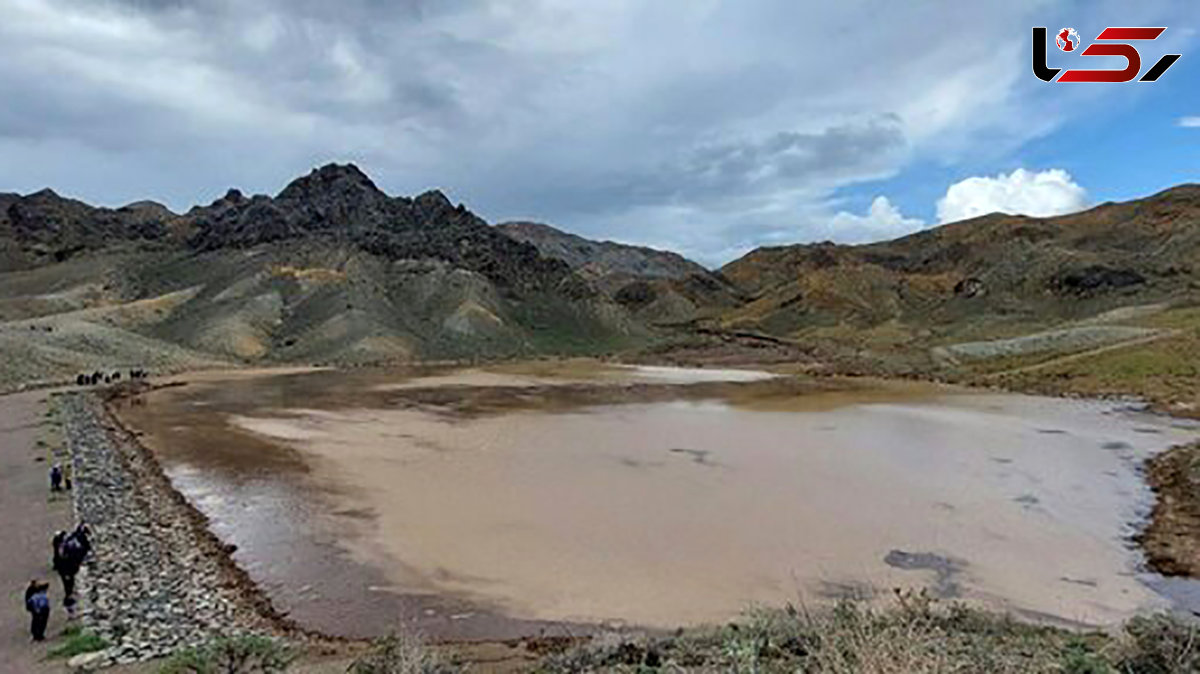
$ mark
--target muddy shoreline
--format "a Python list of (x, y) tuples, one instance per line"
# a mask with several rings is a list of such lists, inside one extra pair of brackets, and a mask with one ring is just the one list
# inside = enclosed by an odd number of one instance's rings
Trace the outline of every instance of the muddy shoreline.
[(1136, 540), (1146, 554), (1147, 566), (1162, 575), (1192, 578), (1200, 577), (1200, 442), (1186, 445), (1177, 445), (1149, 459), (1145, 466), (1145, 477), (1156, 497), (1152, 512)]

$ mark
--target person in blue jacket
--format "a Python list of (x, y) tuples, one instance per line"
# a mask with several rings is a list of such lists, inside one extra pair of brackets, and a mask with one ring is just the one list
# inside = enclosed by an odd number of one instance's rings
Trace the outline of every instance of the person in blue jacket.
[(50, 604), (48, 596), (49, 583), (43, 583), (36, 579), (32, 579), (25, 593), (25, 602), (27, 611), (31, 614), (31, 630), (33, 641), (39, 642), (44, 640), (50, 612)]

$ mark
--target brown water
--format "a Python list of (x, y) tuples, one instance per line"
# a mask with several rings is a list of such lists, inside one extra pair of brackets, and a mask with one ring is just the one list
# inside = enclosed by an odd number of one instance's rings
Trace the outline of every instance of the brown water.
[(238, 546), (236, 558), (278, 603), (303, 624), (337, 634), (372, 635), (406, 622), (438, 637), (505, 637), (549, 629), (556, 624), (608, 622), (663, 626), (723, 621), (753, 603), (819, 602), (833, 596), (886, 594), (894, 587), (925, 587), (937, 594), (1066, 622), (1108, 625), (1141, 610), (1167, 606), (1128, 540), (1152, 502), (1136, 468), (1149, 454), (1198, 435), (1192, 426), (1107, 403), (881, 384), (841, 390), (756, 373), (570, 366), (456, 371), (323, 372), (196, 383), (155, 393), (121, 414), (146, 435), (176, 486), (212, 519), (216, 534)]

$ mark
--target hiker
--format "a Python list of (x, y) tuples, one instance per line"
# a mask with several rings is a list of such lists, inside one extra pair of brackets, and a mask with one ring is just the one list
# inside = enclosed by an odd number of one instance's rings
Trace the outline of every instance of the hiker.
[(90, 528), (85, 522), (81, 521), (72, 532), (69, 536), (74, 538), (80, 543), (82, 550), (81, 562), (90, 554), (92, 547), (90, 540), (91, 532)]
[(32, 579), (25, 592), (25, 603), (27, 611), (31, 614), (31, 633), (34, 642), (44, 641), (50, 610), (50, 604), (47, 594), (49, 583), (42, 583), (36, 579)]
[(59, 561), (61, 553), (61, 546), (66, 537), (67, 533), (62, 530), (57, 531), (52, 539), (52, 567), (57, 571), (59, 565)]
[(55, 463), (51, 468), (49, 474), (50, 486), (52, 492), (58, 492), (62, 490), (62, 486), (64, 474), (62, 468), (59, 464)]
[(72, 614), (76, 602), (75, 597), (75, 580), (79, 570), (91, 549), (89, 531), (85, 523), (81, 523), (68, 535), (60, 531), (54, 538), (55, 553), (53, 563), (55, 571), (59, 574), (63, 584), (64, 594), (64, 605)]

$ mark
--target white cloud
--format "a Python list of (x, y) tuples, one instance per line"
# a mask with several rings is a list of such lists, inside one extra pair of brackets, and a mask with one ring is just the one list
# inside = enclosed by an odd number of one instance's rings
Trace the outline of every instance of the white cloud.
[(1002, 173), (992, 177), (974, 176), (952, 184), (937, 204), (938, 222), (945, 223), (976, 217), (994, 212), (1044, 217), (1080, 211), (1088, 205), (1086, 190), (1075, 182), (1067, 172), (1061, 169), (1051, 169), (1039, 172), (1017, 169), (1007, 175)]
[(1177, 124), (1181, 127), (1192, 128), (1200, 128), (1200, 116), (1187, 116), (1179, 119)]
[[(1050, 169), (1039, 172), (1017, 169), (1010, 173), (993, 176), (973, 176), (950, 185), (945, 194), (937, 203), (939, 225), (995, 212), (1045, 217), (1078, 211), (1087, 206), (1086, 191), (1063, 169)], [(839, 243), (863, 243), (898, 238), (926, 228), (930, 224), (919, 218), (907, 217), (886, 196), (876, 196), (865, 214), (861, 215), (842, 210), (827, 218), (823, 237)], [(810, 223), (821, 218), (820, 214), (809, 213), (802, 217)]]
[(885, 196), (877, 196), (872, 202), (866, 214), (861, 216), (845, 211), (841, 211), (835, 214), (830, 223), (830, 239), (842, 243), (859, 243), (897, 238), (924, 228), (927, 224), (919, 218), (906, 218), (894, 204)]

